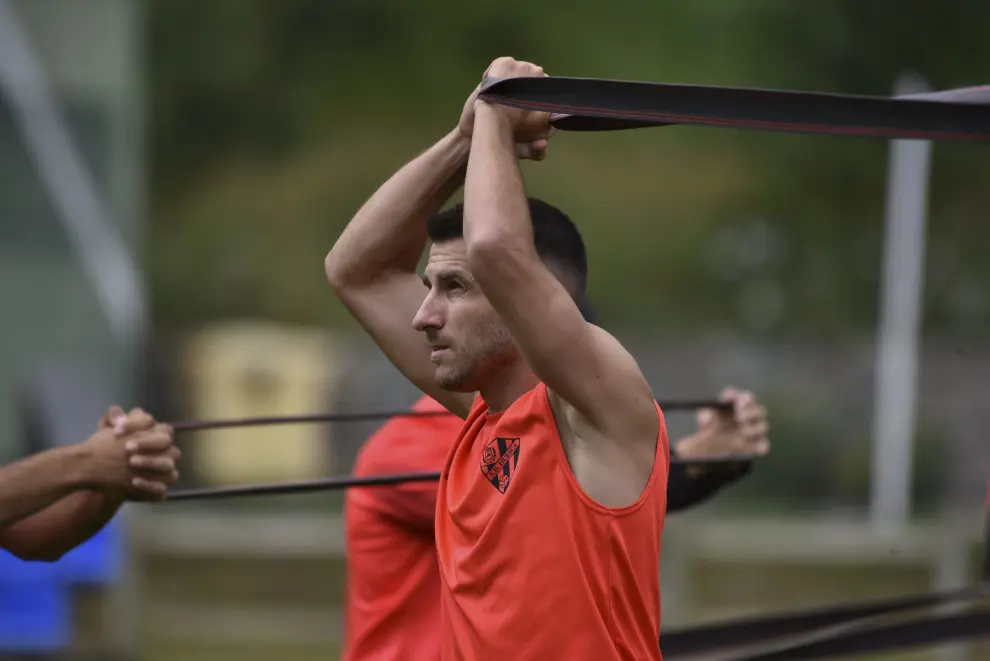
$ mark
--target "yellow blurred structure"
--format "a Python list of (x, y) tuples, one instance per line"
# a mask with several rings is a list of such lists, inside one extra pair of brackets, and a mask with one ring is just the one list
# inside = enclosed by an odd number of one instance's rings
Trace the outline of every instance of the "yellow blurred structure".
[[(218, 324), (196, 333), (187, 340), (183, 354), (185, 381), (190, 389), (187, 400), (192, 408), (190, 414), (197, 419), (235, 418), (302, 414), (324, 411), (331, 400), (341, 362), (334, 341), (324, 329), (248, 321)], [(198, 432), (195, 441), (196, 473), (206, 483), (224, 485), (296, 479), (321, 475), (333, 470), (332, 425), (295, 424), (291, 425), (248, 427)]]

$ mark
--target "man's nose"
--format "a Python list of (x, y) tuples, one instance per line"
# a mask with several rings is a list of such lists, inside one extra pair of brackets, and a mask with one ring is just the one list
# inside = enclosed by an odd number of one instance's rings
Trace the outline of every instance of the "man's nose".
[(439, 307), (432, 299), (432, 295), (428, 295), (416, 313), (413, 320), (413, 326), (415, 330), (422, 332), (428, 329), (434, 329), (442, 327), (442, 316)]

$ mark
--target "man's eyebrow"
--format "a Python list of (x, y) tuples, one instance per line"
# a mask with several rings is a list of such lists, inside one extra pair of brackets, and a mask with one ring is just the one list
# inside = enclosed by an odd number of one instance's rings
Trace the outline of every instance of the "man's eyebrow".
[[(469, 284), (473, 282), (473, 278), (468, 270), (459, 268), (439, 268), (432, 271), (433, 278), (439, 281), (454, 279), (459, 279)], [(424, 272), (422, 279), (427, 286), (430, 286), (428, 273)]]

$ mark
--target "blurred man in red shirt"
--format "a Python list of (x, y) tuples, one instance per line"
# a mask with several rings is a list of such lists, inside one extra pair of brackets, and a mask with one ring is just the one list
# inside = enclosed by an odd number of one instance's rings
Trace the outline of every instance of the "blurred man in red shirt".
[[(428, 481), (347, 490), (345, 502), (345, 516), (348, 575), (344, 661), (368, 661), (391, 660), (432, 661), (440, 658), (440, 578), (434, 535), (437, 482)], [(373, 434), (359, 452), (353, 472), (356, 476), (419, 471), (440, 471), (464, 421), (454, 415), (394, 418)], [(698, 411), (699, 431), (672, 445), (672, 454), (680, 459), (721, 454), (765, 454), (769, 448), (765, 410), (750, 393), (727, 389), (721, 397), (734, 403), (733, 412)], [(673, 464), (668, 482), (668, 511), (677, 511), (696, 504), (749, 471), (750, 464), (687, 469)], [(444, 407), (426, 395), (413, 405), (413, 411), (446, 412)]]
[[(437, 482), (427, 481), (380, 487), (347, 489), (344, 513), (346, 531), (347, 569), (346, 640), (343, 661), (367, 661), (391, 659), (428, 660), (439, 659), (440, 578), (434, 536), (434, 520), (437, 496)], [(454, 414), (416, 418), (404, 417), (392, 419), (371, 436), (358, 455), (353, 472), (358, 475), (441, 470), (447, 453), (464, 422)], [(424, 395), (412, 408), (416, 411), (447, 411), (442, 406)]]

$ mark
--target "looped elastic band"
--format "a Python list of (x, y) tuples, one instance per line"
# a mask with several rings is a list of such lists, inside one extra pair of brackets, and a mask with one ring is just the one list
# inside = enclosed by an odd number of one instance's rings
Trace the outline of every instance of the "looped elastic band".
[(609, 131), (682, 124), (716, 127), (880, 138), (920, 139), (950, 141), (990, 141), (990, 87), (977, 87), (895, 97), (882, 97), (730, 87), (623, 81), (606, 79), (561, 77), (522, 77), (507, 79), (486, 79), (479, 93), (479, 99), (517, 108), (551, 113), (551, 124), (562, 131)]
[[(312, 423), (341, 423), (381, 421), (402, 417), (412, 418), (425, 417), (450, 417), (455, 415), (448, 410), (430, 411), (399, 410), (401, 411), (380, 411), (349, 413), (315, 413), (298, 415), (253, 417), (224, 419), (178, 421), (168, 423), (173, 430), (185, 432), (202, 430), (251, 426), (261, 426)], [(713, 400), (697, 400), (663, 401), (657, 400), (659, 407), (665, 411), (685, 411), (709, 408), (725, 411), (731, 410), (732, 403)]]

